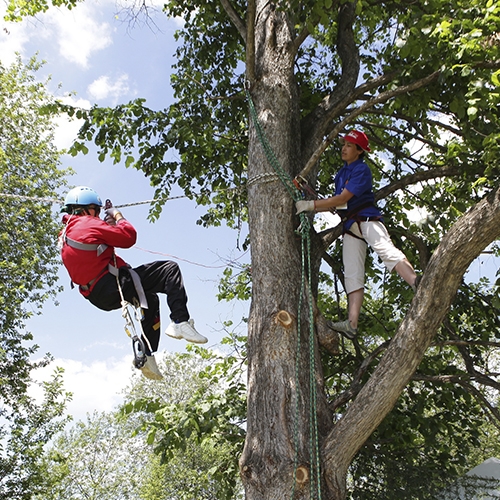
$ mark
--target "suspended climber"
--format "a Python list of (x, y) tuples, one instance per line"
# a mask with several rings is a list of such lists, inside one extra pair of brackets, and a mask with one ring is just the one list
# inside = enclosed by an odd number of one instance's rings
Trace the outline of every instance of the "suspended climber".
[(371, 170), (364, 161), (365, 153), (370, 152), (368, 136), (362, 132), (352, 130), (340, 139), (342, 146), (341, 154), (344, 164), (335, 177), (335, 195), (324, 199), (314, 200), (301, 200), (296, 202), (297, 214), (304, 212), (320, 212), (335, 208), (343, 222), (343, 244), (342, 249), (346, 292), (348, 297), (348, 320), (329, 324), (335, 330), (353, 336), (357, 334), (358, 322), (364, 296), (364, 286), (365, 264), (367, 244), (375, 251), (389, 271), (396, 271), (415, 291), (419, 280), (412, 266), (403, 253), (395, 247), (384, 224), (382, 215), (375, 203)]
[(132, 224), (124, 218), (121, 212), (110, 203), (106, 205), (104, 221), (99, 217), (103, 204), (98, 194), (90, 187), (78, 186), (67, 193), (62, 211), (66, 213), (63, 218), (63, 228), (59, 236), (59, 243), (63, 263), (67, 270), (73, 283), (79, 285), (79, 292), (95, 306), (106, 311), (122, 308), (122, 294), (125, 301), (140, 304), (142, 315), (141, 323), (143, 344), (145, 348), (145, 361), (142, 366), (136, 365), (147, 378), (158, 380), (162, 378), (155, 359), (154, 354), (158, 348), (160, 337), (160, 305), (158, 293), (164, 293), (170, 310), (171, 322), (165, 333), (174, 339), (184, 339), (190, 342), (202, 344), (207, 342), (207, 338), (197, 333), (187, 308), (187, 298), (180, 269), (174, 261), (157, 261), (132, 268), (121, 258), (115, 254), (115, 248), (129, 248), (135, 245), (137, 234)]

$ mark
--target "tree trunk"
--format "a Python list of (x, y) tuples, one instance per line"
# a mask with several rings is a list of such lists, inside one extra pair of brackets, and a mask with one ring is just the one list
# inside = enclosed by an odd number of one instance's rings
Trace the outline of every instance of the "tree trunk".
[[(252, 286), (253, 290), (248, 333), (248, 415), (246, 444), (240, 462), (240, 469), (248, 500), (291, 498), (294, 490), (296, 499), (309, 498), (310, 453), (309, 416), (310, 404), (309, 303), (305, 299), (301, 317), (299, 350), (297, 317), (302, 274), (301, 267), (301, 239), (295, 232), (298, 221), (291, 196), (276, 174), (253, 127), (250, 127), (248, 178), (249, 221), (252, 256)], [(259, 121), (280, 165), (291, 179), (298, 170), (297, 160), (300, 156), (300, 118), (296, 86), (293, 79), (293, 56), (289, 54), (291, 35), (286, 20), (275, 21), (285, 15), (257, 2), (257, 48), (255, 71), (256, 79), (251, 89), (252, 99), (257, 110)], [(317, 345), (315, 340), (315, 372), (314, 378), (318, 395), (318, 431), (323, 438), (331, 426), (323, 390)], [(300, 467), (295, 476), (295, 465)]]
[[(298, 221), (291, 196), (279, 178), (256, 133), (255, 127), (251, 126), (249, 141), (248, 190), (249, 223), (252, 254), (252, 297), (248, 333), (248, 414), (246, 443), (239, 464), (247, 500), (272, 500), (319, 498), (312, 464), (318, 446), (321, 466), (321, 500), (345, 500), (347, 469), (360, 448), (389, 412), (417, 367), (452, 302), (460, 282), (471, 261), (500, 234), (500, 207), (498, 193), (493, 193), (453, 227), (434, 254), (407, 315), (371, 378), (335, 425), (327, 406), (315, 334), (313, 363), (310, 358), (308, 311), (313, 306), (305, 300), (300, 314), (301, 324), (297, 324), (301, 285), (301, 242), (295, 231)], [(256, 0), (254, 65), (252, 69), (251, 94), (261, 126), (281, 168), (292, 179), (300, 170), (301, 146), (299, 98), (293, 75), (293, 29), (284, 12), (275, 11), (267, 2)], [(311, 427), (310, 409), (314, 406), (309, 376), (312, 370), (317, 396), (317, 422)], [(316, 427), (318, 432), (317, 443), (313, 434)]]

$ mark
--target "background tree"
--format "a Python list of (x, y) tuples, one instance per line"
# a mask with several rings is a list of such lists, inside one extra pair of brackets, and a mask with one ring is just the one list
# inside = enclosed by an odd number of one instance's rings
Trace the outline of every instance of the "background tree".
[[(155, 384), (134, 373), (131, 385), (124, 391), (125, 405), (121, 410), (89, 416), (86, 422), (79, 422), (56, 439), (46, 455), (46, 469), (52, 486), (35, 498), (43, 499), (89, 499), (100, 500), (122, 498), (149, 500), (188, 499), (225, 500), (242, 498), (242, 487), (237, 475), (238, 454), (243, 444), (242, 432), (232, 441), (224, 432), (230, 428), (224, 417), (244, 415), (244, 392), (240, 391), (237, 409), (227, 397), (229, 387), (234, 387), (224, 368), (229, 364), (228, 359), (217, 361), (220, 356), (205, 349), (197, 349), (196, 353), (167, 355), (160, 363), (165, 379)], [(182, 443), (181, 447), (163, 446), (167, 441)], [(161, 445), (156, 444), (157, 454), (153, 451), (154, 436)], [(196, 417), (192, 408), (200, 409), (200, 414)], [(225, 405), (224, 413), (217, 411)], [(219, 405), (212, 404), (219, 397)], [(190, 428), (194, 423), (198, 431)]]
[[(252, 302), (248, 334), (248, 414), (246, 443), (240, 465), (247, 498), (345, 498), (349, 466), (398, 402), (406, 386), (409, 395), (444, 388), (441, 402), (450, 405), (457, 390), (462, 398), (473, 397), (488, 417), (499, 418), (490, 393), (498, 390), (498, 370), (489, 363), (488, 348), (498, 347), (498, 316), (485, 314), (486, 298), (499, 295), (497, 289), (483, 283), (474, 288), (460, 287), (469, 264), (499, 236), (498, 154), (499, 150), (499, 5), (489, 0), (413, 2), (262, 1), (180, 2), (173, 0), (165, 3), (165, 13), (186, 19), (178, 35), (177, 62), (172, 80), (176, 102), (164, 111), (149, 110), (141, 99), (114, 109), (92, 109), (72, 151), (86, 149), (82, 141), (93, 140), (105, 155), (143, 170), (157, 188), (158, 201), (151, 214), (156, 217), (174, 182), (199, 203), (212, 204), (200, 222), (213, 225), (224, 219), (235, 225), (248, 214), (251, 251)], [(370, 272), (374, 302), (367, 302), (360, 339), (344, 340), (337, 358), (336, 335), (325, 327), (324, 315), (333, 311), (316, 307), (321, 259), (332, 264), (333, 273), (341, 277), (335, 248), (326, 253), (339, 234), (339, 229), (310, 233), (306, 216), (301, 217), (302, 241), (312, 240), (307, 280), (303, 279), (301, 249), (293, 203), (300, 195), (290, 181), (300, 175), (321, 194), (332, 193), (332, 179), (340, 161), (337, 148), (330, 147), (339, 134), (354, 125), (368, 133), (374, 150), (370, 162), (378, 190), (377, 199), (390, 218), (387, 222), (399, 245), (425, 274), (415, 298), (375, 267)], [(418, 226), (407, 214), (419, 209), (428, 220)], [(329, 353), (324, 359), (332, 374), (322, 370), (319, 344)], [(165, 152), (174, 147), (180, 161), (164, 161)], [(303, 282), (310, 286), (313, 298), (302, 288)], [(423, 411), (430, 421), (438, 417)]]
[(50, 499), (85, 499), (100, 500), (122, 498), (141, 499), (140, 487), (145, 480), (145, 466), (148, 462), (150, 451), (141, 436), (132, 437), (133, 429), (125, 422), (118, 422), (116, 414), (110, 413), (95, 414), (87, 415), (87, 422), (78, 422), (56, 440), (47, 456), (47, 469), (52, 479), (52, 488), (48, 488), (37, 498)]
[(238, 459), (244, 442), (245, 402), (245, 385), (243, 381), (243, 360), (234, 348), (234, 339), (228, 339), (223, 342), (231, 345), (231, 355), (226, 355), (196, 347), (189, 349), (195, 352), (188, 354), (178, 354), (168, 357), (162, 371), (167, 376), (159, 388), (155, 383), (154, 394), (140, 390), (145, 381), (141, 380), (134, 390), (127, 395), (123, 411), (128, 417), (138, 419), (138, 427), (147, 434), (147, 443), (154, 443), (154, 451), (160, 458), (160, 462), (152, 461), (152, 476), (163, 486), (151, 488), (152, 481), (148, 481), (150, 496), (144, 497), (150, 500), (176, 498), (188, 499), (192, 498), (226, 500), (236, 500), (242, 497), (241, 483), (238, 476)]
[(32, 371), (38, 367), (46, 365), (50, 360), (47, 356), (38, 363), (29, 359), (37, 350), (37, 346), (32, 344), (32, 335), (23, 330), (26, 320), (40, 308), (46, 299), (55, 295), (57, 275), (57, 251), (53, 243), (58, 231), (51, 209), (51, 200), (45, 204), (29, 200), (57, 198), (56, 190), (63, 185), (64, 173), (58, 169), (60, 155), (53, 143), (53, 128), (50, 115), (42, 113), (42, 107), (52, 102), (44, 84), (36, 81), (35, 74), (40, 65), (33, 59), (24, 67), (19, 60), (10, 67), (0, 66), (0, 222), (2, 230), (0, 237), (0, 497), (16, 499), (27, 498), (44, 487), (46, 481), (41, 459), (44, 445), (64, 423), (63, 415), (65, 402), (68, 396), (62, 388), (62, 372), (56, 371), (50, 382), (43, 384), (44, 401), (38, 403), (28, 392)]

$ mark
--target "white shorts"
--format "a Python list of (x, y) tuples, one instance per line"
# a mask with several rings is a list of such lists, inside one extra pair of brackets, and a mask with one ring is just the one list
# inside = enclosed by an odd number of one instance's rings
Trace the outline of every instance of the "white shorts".
[[(358, 224), (356, 221), (351, 227), (349, 231), (358, 236), (362, 236), (363, 240), (346, 233), (343, 237), (343, 257), (345, 282), (346, 294), (364, 288), (365, 264), (367, 244), (372, 248), (382, 261), (388, 270), (392, 271), (397, 264), (405, 258), (405, 255), (398, 249), (394, 245), (384, 224), (379, 221), (369, 221)], [(358, 227), (361, 226), (361, 234)]]

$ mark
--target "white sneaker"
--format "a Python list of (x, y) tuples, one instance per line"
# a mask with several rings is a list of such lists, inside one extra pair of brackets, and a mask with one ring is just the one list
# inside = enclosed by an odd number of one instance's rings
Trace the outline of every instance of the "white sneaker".
[(179, 325), (173, 322), (171, 322), (167, 328), (165, 332), (165, 334), (175, 339), (179, 340), (183, 338), (178, 327)]
[(190, 319), (184, 322), (178, 323), (171, 322), (167, 328), (165, 333), (169, 336), (176, 339), (184, 339), (190, 342), (199, 344), (203, 344), (208, 342), (207, 338), (199, 334), (194, 327), (194, 319)]
[(140, 369), (145, 377), (149, 379), (155, 380), (159, 380), (164, 379), (157, 365), (154, 355), (150, 356), (146, 356), (146, 362), (142, 368)]

